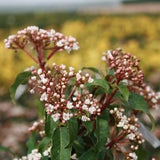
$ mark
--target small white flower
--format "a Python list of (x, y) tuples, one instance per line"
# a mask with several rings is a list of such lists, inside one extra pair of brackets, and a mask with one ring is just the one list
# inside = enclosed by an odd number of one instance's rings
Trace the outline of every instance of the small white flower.
[(107, 53), (109, 54), (107, 54), (109, 59), (113, 59), (113, 58), (112, 54), (110, 50), (109, 49)]
[(68, 100), (67, 107), (68, 109), (72, 109), (74, 107), (71, 101), (70, 103)]
[(131, 133), (127, 135), (130, 140), (134, 140), (135, 136), (135, 134), (133, 133)]
[(93, 114), (96, 110), (96, 108), (92, 106), (89, 108), (90, 115), (91, 114)]
[(138, 158), (135, 152), (131, 152), (133, 153), (129, 153), (129, 155), (133, 160), (137, 160)]
[(42, 73), (42, 69), (41, 68), (37, 70), (37, 74), (40, 75)]
[(90, 99), (86, 99), (85, 102), (85, 104), (90, 104)]
[(95, 80), (93, 79), (90, 77), (89, 76), (88, 83), (91, 83)]
[(31, 78), (34, 82), (36, 80), (36, 76), (32, 76)]
[(69, 54), (71, 51), (71, 47), (67, 46), (65, 46), (64, 48)]
[(82, 121), (86, 121), (84, 122), (89, 121), (89, 118), (85, 115), (83, 115), (82, 117)]
[(157, 103), (157, 99), (153, 98), (151, 99), (152, 103)]
[(74, 154), (70, 157), (72, 160), (78, 160), (77, 156), (78, 155)]
[(46, 92), (44, 92), (41, 96), (40, 101), (47, 101), (48, 100), (48, 96)]
[(52, 117), (55, 122), (59, 120), (59, 118), (60, 114), (58, 113), (56, 113), (52, 115)]
[(73, 42), (77, 40), (73, 37), (71, 35), (70, 37), (69, 35), (68, 40), (69, 42)]
[(79, 47), (77, 43), (73, 43), (72, 49), (74, 50), (78, 50), (79, 48)]
[(65, 113), (64, 111), (63, 115), (63, 119), (66, 121), (70, 119), (70, 114), (69, 113)]
[(49, 112), (53, 112), (54, 108), (55, 107), (51, 104), (49, 104), (47, 108), (48, 113)]
[(79, 80), (81, 79), (81, 76), (78, 72), (76, 75), (76, 79)]
[(84, 104), (82, 107), (82, 109), (88, 111), (88, 106)]

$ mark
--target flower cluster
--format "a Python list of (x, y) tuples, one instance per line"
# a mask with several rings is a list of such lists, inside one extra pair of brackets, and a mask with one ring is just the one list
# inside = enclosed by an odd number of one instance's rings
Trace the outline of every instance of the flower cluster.
[(42, 120), (38, 120), (40, 121), (35, 121), (31, 127), (29, 127), (28, 131), (31, 132), (37, 131), (40, 135), (42, 137), (46, 136), (45, 135), (44, 126), (44, 121)]
[(100, 114), (101, 110), (101, 105), (98, 101), (98, 100), (94, 98), (92, 94), (90, 94), (85, 85), (87, 83), (92, 83), (93, 81), (92, 77), (87, 73), (83, 74), (81, 70), (77, 72), (75, 72), (73, 67), (69, 67), (68, 71), (65, 65), (57, 65), (53, 62), (53, 66), (50, 70), (50, 68), (46, 68), (45, 70), (39, 69), (38, 70), (34, 69), (32, 70), (32, 74), (33, 74), (29, 81), (29, 83), (32, 89), (29, 91), (32, 93), (36, 92), (40, 93), (40, 101), (44, 102), (46, 109), (47, 114), (52, 116), (53, 120), (56, 121), (60, 120), (63, 124), (64, 123), (72, 117), (74, 116), (76, 117), (80, 117), (82, 121), (89, 121), (92, 117)]
[(130, 91), (136, 92), (138, 94), (142, 95), (148, 103), (149, 106), (153, 108), (156, 108), (160, 106), (160, 96), (152, 90), (152, 88), (145, 83), (143, 73), (139, 66), (139, 62), (141, 61), (134, 56), (133, 56), (129, 53), (124, 52), (120, 49), (116, 49), (118, 50), (110, 50), (106, 53), (104, 53), (104, 55), (102, 58), (102, 60), (106, 61), (110, 70), (114, 70), (114, 71), (116, 78), (116, 82), (117, 84), (121, 81), (125, 83)]
[(102, 60), (107, 61), (109, 69), (112, 70), (114, 70), (115, 75), (118, 82), (123, 81), (125, 81), (129, 84), (127, 85), (132, 85), (139, 86), (144, 83), (143, 82), (144, 76), (142, 71), (139, 66), (139, 59), (137, 59), (134, 55), (133, 57), (130, 53), (122, 52), (121, 48), (116, 50), (110, 50), (106, 53), (104, 53), (104, 57), (103, 55)]
[(32, 149), (32, 152), (26, 156), (24, 156), (21, 158), (14, 158), (14, 160), (41, 160), (42, 156), (41, 153), (38, 152), (38, 149), (34, 149), (33, 151)]
[(114, 118), (116, 123), (116, 127), (121, 128), (122, 128), (121, 133), (120, 139), (118, 139), (117, 143), (121, 143), (119, 141), (123, 139), (128, 139), (128, 146), (130, 146), (130, 149), (131, 151), (124, 154), (125, 153), (123, 153), (127, 160), (137, 160), (137, 157), (134, 151), (135, 150), (137, 150), (140, 144), (142, 144), (144, 141), (143, 137), (142, 139), (142, 134), (138, 132), (138, 130), (139, 124), (137, 123), (138, 119), (133, 116), (129, 117), (127, 117), (124, 113), (125, 110), (122, 108), (115, 108), (110, 110), (110, 114), (112, 114)]
[[(26, 47), (26, 45), (36, 44), (35, 45), (35, 50), (37, 46), (41, 46), (41, 48), (42, 50), (47, 49), (56, 49), (54, 48), (58, 49), (56, 50), (63, 49), (70, 53), (71, 50), (78, 50), (79, 48), (78, 42), (76, 42), (76, 40), (74, 37), (70, 36), (69, 37), (65, 36), (61, 33), (57, 32), (54, 30), (53, 29), (49, 30), (40, 29), (39, 27), (35, 26), (30, 26), (26, 28), (17, 32), (17, 35), (12, 35), (7, 38), (9, 39), (5, 39), (5, 47), (9, 49), (22, 49)], [(47, 48), (48, 47), (50, 48)]]
[[(26, 156), (24, 156), (20, 158), (15, 158), (12, 160), (40, 160), (43, 158), (41, 157), (49, 158), (49, 160), (51, 156), (50, 151), (51, 153), (51, 147), (49, 147), (41, 154), (42, 153), (38, 152), (38, 149), (33, 149), (30, 154), (29, 154)], [(70, 159), (71, 158), (73, 160), (77, 160), (77, 156), (78, 155), (75, 154), (71, 155)]]

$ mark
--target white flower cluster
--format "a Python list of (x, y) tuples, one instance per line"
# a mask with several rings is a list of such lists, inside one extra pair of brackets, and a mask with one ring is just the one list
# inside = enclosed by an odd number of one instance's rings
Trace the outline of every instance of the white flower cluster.
[[(139, 145), (140, 144), (144, 142), (144, 139), (142, 138), (142, 134), (138, 132), (138, 126), (139, 128), (138, 122), (137, 124), (138, 119), (134, 117), (126, 117), (128, 116), (124, 115), (124, 111), (126, 111), (122, 108), (115, 108), (110, 110), (110, 114), (112, 114), (116, 122), (117, 127), (119, 127), (123, 129), (123, 132), (125, 136), (124, 137), (128, 139), (131, 143), (130, 146), (131, 150), (137, 150)], [(136, 158), (134, 157), (136, 157), (135, 153), (129, 155), (130, 159), (128, 160), (136, 160)]]
[[(40, 100), (44, 102), (45, 104), (47, 114), (52, 116), (53, 120), (56, 121), (60, 120), (60, 121), (64, 123), (74, 116), (80, 116), (82, 121), (89, 121), (91, 115), (99, 115), (101, 111), (101, 104), (99, 104), (98, 100), (94, 98), (92, 94), (91, 95), (85, 86), (86, 83), (91, 83), (94, 81), (88, 73), (83, 74), (81, 70), (76, 73), (73, 67), (69, 67), (69, 69), (66, 69), (66, 66), (62, 64), (63, 65), (57, 65), (54, 63), (52, 69), (47, 68), (47, 71), (42, 71), (42, 69), (35, 70), (35, 68), (32, 72), (33, 76), (30, 78), (29, 83), (30, 84), (32, 89), (30, 91), (31, 93), (35, 93), (35, 91), (39, 92), (41, 96), (40, 95)], [(65, 95), (65, 93), (72, 85), (72, 89), (68, 95)], [(74, 79), (74, 85), (72, 81)]]
[(128, 160), (137, 160), (138, 158), (135, 152), (130, 152), (126, 158)]
[(41, 160), (42, 156), (41, 153), (38, 152), (38, 149), (34, 149), (33, 151), (32, 149), (32, 152), (26, 156), (24, 156), (21, 158), (15, 158), (12, 160)]
[(4, 40), (5, 44), (5, 47), (9, 49), (16, 49), (23, 48), (28, 44), (38, 44), (43, 49), (45, 49), (47, 47), (51, 48), (52, 45), (52, 47), (56, 47), (59, 49), (63, 49), (67, 51), (69, 54), (71, 51), (72, 50), (77, 50), (79, 49), (79, 45), (75, 38), (71, 36), (68, 37), (63, 35), (62, 33), (57, 32), (54, 30), (53, 29), (49, 30), (40, 29), (39, 27), (35, 26), (30, 26), (26, 28), (17, 32), (17, 35), (12, 35), (8, 37), (9, 38)]

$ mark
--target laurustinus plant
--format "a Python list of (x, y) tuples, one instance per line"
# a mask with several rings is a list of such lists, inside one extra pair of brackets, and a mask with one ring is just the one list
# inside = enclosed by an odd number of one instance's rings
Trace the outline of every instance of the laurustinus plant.
[(26, 84), (28, 89), (31, 94), (35, 94), (40, 103), (38, 108), (39, 118), (28, 130), (32, 138), (27, 142), (28, 154), (20, 158), (13, 157), (20, 160), (82, 160), (111, 160), (116, 159), (137, 160), (139, 156), (140, 150), (145, 149), (144, 141), (145, 137), (141, 128), (143, 125), (138, 118), (142, 113), (147, 114), (150, 118), (154, 127), (154, 121), (152, 116), (149, 111), (150, 108), (158, 108), (160, 104), (160, 94), (153, 91), (144, 81), (144, 76), (139, 64), (139, 59), (129, 53), (125, 52), (120, 49), (112, 50), (103, 53), (102, 59), (106, 65), (106, 74), (98, 69), (93, 67), (88, 68), (84, 67), (77, 72), (73, 67), (66, 67), (64, 64), (58, 65), (54, 62), (51, 66), (47, 63), (57, 52), (64, 51), (71, 52), (79, 49), (79, 44), (73, 36), (68, 37), (52, 29), (48, 30), (41, 29), (35, 26), (30, 26), (5, 39), (5, 44), (6, 48), (16, 50), (23, 50), (37, 65), (26, 70), (18, 75), (10, 90), (11, 96), (14, 102), (15, 95), (18, 87), (22, 84)]

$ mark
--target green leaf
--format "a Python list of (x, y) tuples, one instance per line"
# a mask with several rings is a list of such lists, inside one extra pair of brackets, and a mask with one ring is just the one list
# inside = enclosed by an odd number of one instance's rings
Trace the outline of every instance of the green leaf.
[(107, 76), (115, 76), (114, 70), (112, 69), (110, 70), (109, 68), (108, 71)]
[(70, 160), (71, 152), (71, 146), (70, 148), (66, 148), (66, 147), (69, 143), (69, 136), (68, 129), (65, 127), (59, 127), (61, 128), (57, 128), (54, 133), (52, 139), (51, 157), (51, 159), (58, 160)]
[(118, 87), (120, 92), (126, 101), (128, 101), (129, 97), (129, 91), (127, 87), (128, 86), (123, 85), (125, 84), (120, 84)]
[(87, 133), (85, 134), (87, 134), (93, 131), (93, 121), (86, 121), (88, 122), (83, 122), (83, 126), (87, 129)]
[(38, 147), (38, 150), (41, 152), (43, 152), (47, 147), (50, 141), (50, 138), (47, 137), (43, 138), (43, 139), (40, 143)]
[(35, 134), (32, 134), (28, 140), (26, 144), (27, 145), (28, 153), (31, 153), (32, 150), (36, 148), (36, 139)]
[(110, 89), (109, 85), (107, 81), (103, 79), (95, 79), (93, 83), (89, 83), (91, 84), (89, 85), (98, 86), (104, 89), (105, 91), (105, 92), (109, 93)]
[(96, 155), (96, 153), (93, 147), (88, 150), (83, 154), (81, 154), (83, 155), (79, 157), (78, 160), (97, 160)]
[(10, 93), (13, 103), (15, 103), (15, 94), (17, 89), (20, 84), (26, 84), (28, 82), (28, 78), (32, 75), (31, 72), (27, 71), (26, 72), (22, 72), (18, 74), (16, 78), (14, 83), (11, 85), (10, 89)]
[(13, 154), (13, 153), (10, 149), (10, 148), (4, 146), (0, 146), (0, 153), (2, 151), (9, 152)]
[(109, 130), (108, 121), (99, 117), (97, 117), (96, 128), (95, 133), (96, 139), (97, 137), (97, 142), (96, 147), (99, 152), (104, 150), (105, 146), (106, 143), (109, 135)]
[(77, 156), (79, 156), (83, 154), (85, 150), (85, 149), (84, 145), (85, 147), (84, 139), (80, 138), (82, 137), (77, 137), (77, 138), (73, 143), (73, 148), (75, 149)]
[(151, 121), (152, 125), (151, 131), (152, 129), (152, 132), (155, 128), (155, 121), (153, 117), (149, 111), (148, 112), (147, 114)]
[(155, 122), (154, 119), (150, 113), (148, 109), (148, 105), (144, 98), (140, 95), (137, 94), (133, 92), (130, 92), (130, 94), (128, 102), (128, 108), (131, 108), (137, 110), (142, 111), (147, 114), (150, 119), (152, 123), (152, 130), (153, 130), (155, 126)]
[(37, 106), (36, 104), (38, 114), (41, 119), (44, 119), (45, 115), (45, 107), (43, 103), (44, 102), (42, 102), (38, 100), (37, 102)]
[(54, 122), (51, 116), (46, 114), (45, 121), (45, 132), (46, 136), (51, 138), (58, 125), (58, 122)]
[(74, 117), (72, 118), (68, 121), (67, 120), (67, 124), (69, 132), (69, 145), (68, 143), (69, 147), (74, 141), (77, 137), (78, 131), (78, 123), (76, 118)]
[(130, 92), (128, 103), (128, 107), (129, 107), (136, 110), (142, 111), (146, 113), (148, 113), (148, 105), (144, 98), (141, 96), (133, 92)]

